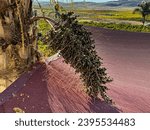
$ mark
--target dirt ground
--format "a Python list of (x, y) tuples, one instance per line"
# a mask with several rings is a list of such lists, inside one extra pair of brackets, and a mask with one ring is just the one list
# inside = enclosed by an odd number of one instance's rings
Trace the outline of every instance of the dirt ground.
[[(115, 103), (114, 105), (107, 104), (99, 99), (99, 100), (92, 101), (86, 94), (84, 91), (84, 87), (80, 79), (78, 74), (76, 74), (73, 68), (63, 62), (63, 58), (60, 58), (47, 64), (38, 65), (34, 71), (30, 73), (25, 74), (21, 77), (13, 84), (11, 85), (9, 89), (0, 94), (0, 112), (13, 112), (13, 108), (16, 107), (20, 108), (26, 112), (34, 113), (35, 112), (79, 112), (116, 112), (114, 113), (123, 112), (150, 112), (150, 80), (149, 82), (150, 73), (149, 68), (150, 70), (150, 34), (146, 33), (134, 33), (122, 31), (117, 31), (92, 27), (87, 28), (93, 33), (93, 37), (95, 41), (96, 48), (99, 56), (103, 57), (104, 66), (106, 66), (108, 74), (115, 80), (107, 86), (111, 89), (107, 92), (112, 98)], [(16, 91), (13, 93), (14, 89)]]

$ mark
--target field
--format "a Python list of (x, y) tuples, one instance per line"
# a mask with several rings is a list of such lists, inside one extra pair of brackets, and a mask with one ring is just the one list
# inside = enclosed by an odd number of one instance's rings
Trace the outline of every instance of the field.
[(79, 23), (87, 26), (93, 26), (98, 27), (107, 28), (115, 30), (120, 30), (134, 32), (150, 32), (150, 27), (148, 27), (141, 25), (134, 25), (127, 23), (126, 24), (122, 23), (118, 24), (114, 23), (104, 23), (100, 22), (86, 21), (82, 21)]
[(141, 18), (140, 14), (133, 14), (133, 10), (131, 9), (127, 10), (129, 9), (124, 10), (120, 9), (115, 9), (117, 10), (76, 10), (75, 12), (80, 15), (81, 19), (94, 20), (98, 20), (96, 21), (103, 20), (107, 20), (109, 19), (114, 20), (112, 19), (121, 20), (136, 21), (140, 21), (141, 19)]
[[(79, 18), (79, 22), (87, 26), (95, 26), (99, 27), (108, 28), (116, 30), (122, 30), (136, 32), (150, 32), (150, 28), (148, 26), (144, 27), (141, 21), (142, 19), (141, 15), (137, 13), (135, 14), (133, 14), (133, 12), (134, 8), (130, 9), (125, 9), (107, 10), (79, 10), (75, 12), (80, 16)], [(149, 15), (146, 19), (148, 20), (146, 22), (148, 23), (150, 19)]]
[[(98, 10), (82, 9), (78, 10), (72, 9), (65, 10), (68, 11), (72, 11), (76, 13), (76, 14), (80, 16), (80, 19), (91, 20), (95, 20), (93, 21), (98, 20), (96, 21), (103, 20), (111, 20), (109, 19), (114, 20), (114, 19), (117, 20), (121, 20), (136, 21), (140, 21), (142, 17), (141, 16), (141, 15), (137, 13), (135, 14), (133, 14), (133, 12), (134, 8), (122, 8), (110, 9), (106, 7), (105, 11), (103, 8)], [(44, 8), (44, 10), (45, 14), (54, 13), (54, 11), (47, 8)], [(36, 8), (38, 11), (40, 14), (40, 9), (38, 8)], [(150, 19), (149, 16), (148, 19)]]
[[(139, 14), (138, 13), (134, 14), (133, 13), (134, 8), (127, 8), (109, 9), (109, 8), (105, 10), (100, 8), (99, 10), (91, 10), (87, 9), (73, 10), (78, 17), (79, 22), (87, 26), (95, 26), (99, 27), (108, 28), (116, 30), (122, 30), (136, 32), (150, 32), (150, 28), (148, 26), (144, 27), (142, 24), (141, 19), (142, 21), (142, 16)], [(49, 15), (54, 16), (54, 14), (53, 10), (49, 10), (48, 8), (44, 8), (44, 11), (46, 15)], [(146, 23), (148, 23), (150, 19), (150, 16), (149, 16), (145, 19), (147, 19)], [(37, 7), (39, 13), (40, 15), (40, 11)], [(40, 26), (43, 27), (44, 29), (44, 26)], [(64, 12), (65, 11), (61, 12), (64, 13)], [(71, 8), (70, 10), (72, 11)]]

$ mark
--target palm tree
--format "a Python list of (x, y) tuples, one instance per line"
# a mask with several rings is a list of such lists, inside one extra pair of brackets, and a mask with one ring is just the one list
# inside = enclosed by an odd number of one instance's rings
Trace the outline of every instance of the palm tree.
[(142, 20), (143, 26), (146, 20), (146, 15), (147, 17), (150, 13), (150, 2), (147, 2), (143, 1), (139, 4), (138, 5), (139, 8), (134, 9), (133, 13), (135, 14), (136, 13), (140, 13), (142, 16)]
[[(8, 76), (9, 76), (10, 81), (13, 81), (13, 77), (10, 76), (12, 72), (12, 70), (15, 68), (21, 67), (21, 64), (19, 63), (25, 63), (21, 61), (27, 61), (25, 56), (27, 55), (25, 49), (27, 50), (27, 46), (29, 43), (27, 39), (29, 39), (29, 34), (30, 26), (25, 26), (29, 24), (27, 24), (28, 19), (31, 17), (32, 9), (32, 0), (1, 0), (0, 9), (0, 44), (1, 60), (3, 61), (0, 66), (2, 71), (1, 72), (0, 74), (3, 75), (4, 78)], [(19, 49), (17, 46), (14, 46), (18, 44), (19, 45)], [(5, 79), (7, 85), (7, 78), (6, 80)]]
[[(4, 70), (7, 69), (8, 64), (10, 61), (10, 56), (7, 55), (8, 50), (14, 50), (14, 48), (16, 53), (11, 54), (11, 59), (15, 59), (17, 58), (18, 59), (13, 61), (16, 62), (13, 64), (18, 65), (19, 65), (19, 63), (18, 61), (25, 61), (25, 63), (27, 63), (29, 55), (28, 52), (28, 45), (30, 45), (30, 39), (31, 28), (28, 21), (32, 16), (32, 0), (1, 0), (0, 11), (0, 48), (2, 49), (4, 62)], [(17, 53), (16, 51), (17, 49), (18, 51)], [(14, 46), (17, 45), (19, 46)], [(15, 58), (13, 57), (15, 56)], [(22, 63), (24, 62), (20, 62)]]
[[(17, 45), (19, 44), (22, 49), (22, 54), (21, 61), (25, 61), (28, 60), (29, 50), (30, 46), (32, 49), (33, 41), (36, 37), (36, 35), (34, 39), (34, 31), (31, 30), (32, 26), (36, 22), (41, 19), (45, 19), (44, 20), (54, 24), (54, 31), (53, 29), (48, 32), (48, 40), (47, 38), (47, 34), (44, 38), (44, 43), (45, 41), (57, 52), (58, 50), (68, 64), (69, 62), (76, 70), (76, 72), (80, 72), (80, 76), (85, 84), (86, 90), (88, 95), (95, 99), (100, 94), (103, 99), (108, 102), (111, 102), (111, 99), (107, 95), (105, 91), (109, 89), (104, 85), (111, 81), (110, 77), (108, 77), (106, 72), (106, 68), (102, 67), (101, 58), (97, 54), (95, 50), (94, 41), (91, 37), (91, 33), (87, 31), (82, 25), (78, 24), (77, 18), (73, 12), (63, 13), (59, 14), (62, 16), (57, 21), (45, 16), (34, 16), (32, 13), (32, 4), (33, 0), (2, 0), (0, 8), (0, 29), (3, 31), (0, 34), (0, 40), (5, 42), (1, 43), (0, 41), (0, 45), (5, 46), (4, 50), (4, 54), (7, 47), (4, 43), (10, 44)], [(51, 0), (54, 6), (58, 6), (54, 9), (59, 13), (59, 9), (58, 0)], [(13, 30), (8, 30), (10, 33), (10, 37), (9, 40), (6, 36), (6, 30), (10, 28), (11, 26)], [(5, 54), (4, 56), (5, 61), (4, 67), (7, 69), (6, 65), (8, 65), (7, 58)], [(19, 35), (14, 41), (13, 40), (16, 35)], [(10, 20), (6, 20), (7, 17), (12, 21), (7, 23)], [(23, 55), (27, 53), (27, 58)], [(74, 0), (70, 0), (71, 3)], [(16, 62), (16, 60), (18, 59), (14, 58)], [(19, 55), (17, 52), (17, 56)], [(18, 62), (21, 63), (23, 62)]]

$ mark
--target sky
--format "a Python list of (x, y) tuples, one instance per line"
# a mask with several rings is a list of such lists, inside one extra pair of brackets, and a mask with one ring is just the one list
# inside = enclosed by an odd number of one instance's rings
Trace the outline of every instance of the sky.
[[(107, 2), (107, 1), (115, 1), (115, 0), (86, 0), (86, 1), (90, 1), (90, 2)], [(74, 2), (84, 1), (84, 0), (74, 0)], [(49, 0), (39, 0), (39, 1), (49, 1)], [(59, 0), (59, 1), (65, 1), (65, 0)], [(68, 1), (70, 1), (68, 0)], [(67, 1), (67, 0), (66, 1)]]

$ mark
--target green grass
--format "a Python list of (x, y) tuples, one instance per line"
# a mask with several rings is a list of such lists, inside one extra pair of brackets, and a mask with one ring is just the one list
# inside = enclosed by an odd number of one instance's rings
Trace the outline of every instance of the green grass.
[[(107, 28), (115, 30), (121, 30), (133, 32), (150, 32), (150, 27), (147, 27), (143, 26), (141, 21), (142, 17), (139, 13), (133, 14), (133, 10), (135, 9), (125, 9), (127, 10), (122, 9), (118, 9), (116, 10), (77, 10), (74, 12), (80, 16), (79, 19), (80, 23), (85, 25), (88, 26), (93, 26)], [(147, 19), (148, 22), (150, 20), (150, 16), (148, 16)]]
[(123, 24), (109, 23), (103, 23), (99, 22), (87, 21), (88, 22), (84, 21), (79, 23), (87, 26), (94, 26), (98, 27), (107, 28), (115, 30), (121, 30), (133, 32), (150, 32), (150, 27), (146, 27), (141, 25), (135, 25), (127, 24)]
[(44, 20), (40, 20), (38, 23), (38, 28), (39, 32), (41, 32), (44, 36), (46, 33), (47, 32), (50, 30), (51, 30), (51, 26), (46, 22)]
[(131, 13), (134, 11), (130, 10), (125, 11), (123, 10), (124, 11), (120, 10), (122, 11), (117, 10), (119, 11), (113, 10), (77, 10), (76, 13), (82, 17), (86, 17), (92, 20), (93, 19), (112, 19), (127, 20), (134, 20), (138, 21), (141, 20), (141, 15), (139, 14), (135, 14)]
[[(38, 43), (39, 50), (42, 54), (43, 56), (48, 57), (54, 55), (55, 53), (52, 48), (50, 48), (47, 44), (42, 42), (42, 41), (39, 40)], [(45, 35), (50, 29), (51, 31), (51, 26), (46, 22), (44, 20), (40, 20), (38, 23), (38, 31), (43, 35)]]

